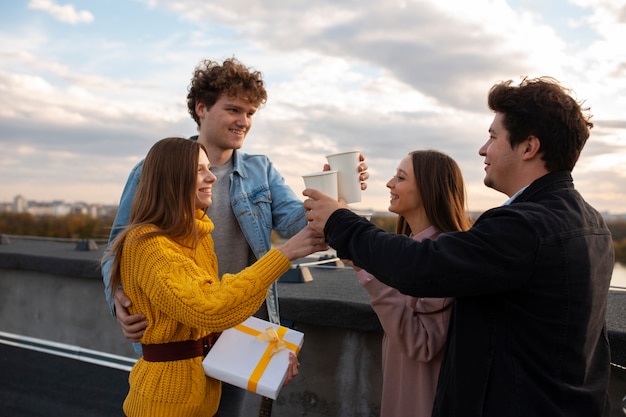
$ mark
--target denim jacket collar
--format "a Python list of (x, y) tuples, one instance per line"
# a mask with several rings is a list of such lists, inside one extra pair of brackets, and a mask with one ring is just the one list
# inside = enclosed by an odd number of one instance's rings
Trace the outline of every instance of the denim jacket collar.
[(233, 174), (236, 173), (243, 179), (247, 178), (247, 172), (241, 156), (239, 152), (237, 150), (233, 150), (232, 161), (233, 159)]

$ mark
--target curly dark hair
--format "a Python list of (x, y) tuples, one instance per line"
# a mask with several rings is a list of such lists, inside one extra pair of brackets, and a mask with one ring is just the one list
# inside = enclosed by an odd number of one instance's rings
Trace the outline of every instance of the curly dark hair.
[(256, 107), (263, 105), (267, 100), (267, 94), (261, 72), (250, 69), (234, 58), (230, 58), (221, 63), (209, 60), (204, 60), (196, 67), (188, 89), (187, 102), (189, 113), (199, 126), (199, 119), (195, 111), (196, 103), (201, 102), (209, 108), (213, 106), (223, 93), (230, 97), (243, 99)]
[(583, 108), (571, 95), (571, 90), (564, 88), (556, 79), (549, 77), (524, 78), (518, 86), (513, 86), (511, 80), (496, 84), (489, 90), (488, 105), (491, 110), (504, 114), (503, 123), (509, 134), (509, 142), (513, 148), (531, 135), (539, 138), (541, 156), (548, 171), (568, 170), (572, 171), (594, 125), (590, 121), (589, 108)]

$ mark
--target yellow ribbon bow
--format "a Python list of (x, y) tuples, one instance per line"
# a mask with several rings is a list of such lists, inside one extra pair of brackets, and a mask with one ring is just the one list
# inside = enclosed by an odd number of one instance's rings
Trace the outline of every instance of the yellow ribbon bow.
[(288, 329), (280, 325), (277, 330), (271, 326), (266, 329), (265, 333), (239, 323), (235, 328), (236, 329), (247, 334), (255, 336), (259, 340), (268, 343), (268, 345), (261, 357), (257, 365), (250, 375), (248, 382), (248, 390), (252, 392), (256, 392), (258, 384), (274, 353), (279, 351), (286, 347), (297, 354), (299, 353), (299, 346), (291, 342), (282, 340), (282, 337), (286, 334)]
[(286, 348), (285, 342), (281, 339), (276, 330), (272, 327), (267, 327), (264, 333), (257, 334), (256, 338), (264, 342), (268, 342), (270, 344), (271, 348), (269, 352), (269, 356), (272, 357), (274, 354), (282, 349)]

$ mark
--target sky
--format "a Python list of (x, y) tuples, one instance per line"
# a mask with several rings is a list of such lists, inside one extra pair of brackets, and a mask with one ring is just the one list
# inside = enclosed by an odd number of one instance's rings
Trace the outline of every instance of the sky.
[(244, 152), (266, 154), (299, 197), (304, 187), (302, 175), (321, 170), (328, 154), (359, 149), (369, 165), (370, 178), (362, 201), (351, 206), (385, 212), (390, 201), (386, 184), (407, 152), (419, 149), (438, 149), (456, 159), (464, 175), (470, 211), (481, 211), (502, 204), (508, 197), (484, 186), (484, 159), (478, 153), (494, 115), (485, 104), (488, 91), (495, 83), (511, 79), (517, 84), (523, 77), (552, 76), (572, 90), (575, 98), (590, 108), (595, 126), (573, 173), (575, 184), (589, 203), (601, 211), (615, 214), (626, 213), (626, 2), (622, 0), (473, 0), (417, 0), (214, 1), (206, 0), (14, 0), (0, 5), (0, 202), (10, 202), (19, 194), (30, 200), (117, 204), (130, 170), (158, 139), (170, 136), (191, 136), (197, 129), (186, 109), (187, 87), (194, 69), (203, 58), (220, 61), (233, 56), (264, 75), (269, 101), (257, 112), (243, 148)]

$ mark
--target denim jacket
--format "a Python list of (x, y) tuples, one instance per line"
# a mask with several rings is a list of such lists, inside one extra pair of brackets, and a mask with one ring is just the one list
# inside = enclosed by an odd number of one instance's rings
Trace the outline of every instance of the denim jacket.
[[(230, 202), (242, 231), (257, 259), (271, 249), (271, 231), (274, 230), (282, 236), (290, 237), (306, 226), (307, 222), (303, 205), (268, 158), (263, 155), (252, 155), (234, 150), (233, 155), (233, 171), (231, 175)], [(117, 235), (129, 222), (132, 203), (140, 179), (143, 163), (143, 159), (131, 171), (121, 197), (118, 209), (109, 238), (109, 245)], [(270, 322), (279, 323), (279, 313), (276, 283), (273, 283), (268, 293), (267, 304)], [(114, 315), (114, 304), (110, 292), (111, 258), (101, 265), (107, 303)]]
[(610, 354), (605, 318), (608, 292), (614, 263), (614, 253), (611, 236), (600, 214), (586, 203), (574, 187), (570, 172), (550, 172), (530, 184), (511, 204), (489, 210), (480, 216), (468, 232), (443, 233), (435, 240), (414, 241), (403, 236), (385, 234), (373, 225), (344, 209), (332, 214), (326, 224), (325, 233), (340, 257), (350, 259), (385, 283), (415, 297), (456, 297), (432, 416), (532, 416), (587, 417), (608, 416), (610, 412), (607, 393), (610, 370)]

